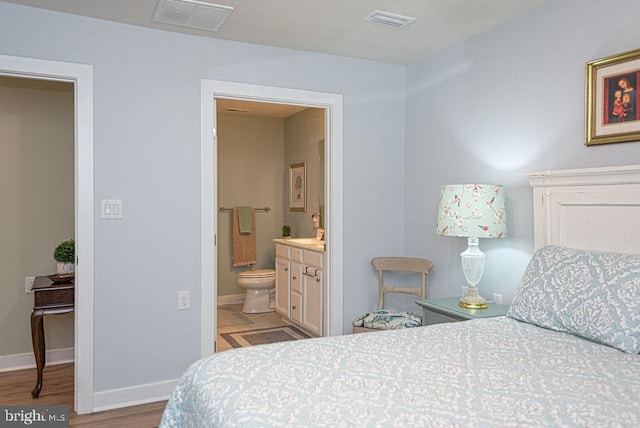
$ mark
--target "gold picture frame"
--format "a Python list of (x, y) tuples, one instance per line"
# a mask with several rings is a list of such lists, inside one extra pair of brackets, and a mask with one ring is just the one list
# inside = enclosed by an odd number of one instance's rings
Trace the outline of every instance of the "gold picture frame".
[(303, 163), (291, 164), (289, 168), (289, 210), (292, 211), (306, 212), (307, 208), (307, 189), (306, 162)]
[(586, 68), (586, 146), (595, 145), (636, 141), (640, 141), (640, 106), (637, 94), (640, 81), (640, 49), (588, 62)]

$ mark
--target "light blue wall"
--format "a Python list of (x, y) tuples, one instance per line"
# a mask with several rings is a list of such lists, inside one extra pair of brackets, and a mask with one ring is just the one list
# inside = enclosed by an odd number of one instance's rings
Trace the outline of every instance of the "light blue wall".
[[(199, 356), (200, 188), (200, 78), (204, 78), (344, 94), (344, 325), (375, 302), (375, 278), (368, 259), (383, 252), (401, 254), (404, 250), (403, 222), (404, 108), (405, 67), (374, 62), (197, 37), (130, 26), (9, 4), (0, 2), (0, 50), (2, 54), (89, 64), (94, 66), (95, 179), (96, 209), (100, 199), (122, 198), (124, 219), (120, 221), (95, 220), (95, 392), (174, 379)], [(193, 310), (177, 312), (176, 302), (178, 290), (191, 290)]]
[(603, 0), (576, 1), (554, 0), (539, 10), (461, 45), (411, 65), (407, 68), (406, 183), (406, 253), (428, 257), (434, 261), (434, 270), (430, 277), (430, 292), (433, 297), (456, 295), (465, 283), (458, 256), (466, 247), (465, 239), (436, 236), (435, 227), (440, 184), (465, 182), (500, 183), (506, 186), (509, 237), (503, 240), (481, 240), (481, 246), (487, 254), (487, 266), (481, 286), (486, 298), (496, 291), (511, 299), (533, 250), (532, 193), (522, 174), (527, 171), (631, 164), (640, 162), (640, 142), (590, 147), (584, 145), (584, 106), (585, 62), (639, 48), (640, 28), (636, 20), (640, 13), (640, 2), (633, 0), (611, 2)]
[[(586, 61), (638, 48), (640, 4), (633, 0), (619, 0), (613, 6), (606, 0), (552, 0), (543, 8), (468, 42), (406, 67), (169, 33), (0, 3), (0, 53), (94, 65), (96, 204), (103, 198), (123, 198), (125, 219), (117, 222), (96, 221), (95, 390), (102, 391), (176, 378), (199, 353), (199, 311), (175, 311), (177, 290), (191, 289), (194, 309), (199, 306), (199, 220), (200, 78), (207, 78), (344, 94), (344, 331), (349, 331), (351, 318), (375, 305), (375, 277), (368, 262), (372, 256), (402, 254), (431, 258), (435, 265), (429, 280), (432, 297), (454, 295), (464, 282), (457, 255), (465, 248), (464, 240), (434, 235), (439, 186), (447, 182), (497, 182), (507, 186), (509, 238), (481, 243), (488, 256), (488, 266), (482, 286), (486, 293), (501, 292), (510, 299), (533, 248), (530, 190), (521, 173), (533, 170), (628, 164), (640, 161), (640, 143), (584, 147), (584, 68)], [(170, 200), (165, 209), (158, 209), (158, 202)]]

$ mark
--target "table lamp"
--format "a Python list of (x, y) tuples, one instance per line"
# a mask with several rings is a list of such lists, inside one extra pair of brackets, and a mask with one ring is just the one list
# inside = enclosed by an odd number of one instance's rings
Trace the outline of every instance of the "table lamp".
[(467, 291), (460, 301), (459, 306), (471, 309), (484, 309), (488, 307), (486, 300), (479, 295), (478, 286), (484, 272), (485, 262), (485, 254), (479, 249), (479, 238), (505, 238), (507, 231), (505, 205), (505, 194), (503, 186), (490, 184), (455, 184), (442, 186), (441, 191), (436, 231), (438, 235), (464, 237), (468, 237), (468, 248), (460, 254), (463, 272), (468, 284)]

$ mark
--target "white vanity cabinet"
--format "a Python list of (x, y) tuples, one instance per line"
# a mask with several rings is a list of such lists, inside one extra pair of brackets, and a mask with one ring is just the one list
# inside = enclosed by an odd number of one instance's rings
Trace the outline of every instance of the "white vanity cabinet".
[(275, 311), (284, 316), (289, 317), (289, 303), (290, 299), (289, 295), (290, 285), (290, 275), (291, 263), (289, 255), (289, 246), (276, 245), (276, 259), (275, 263), (276, 269), (275, 306)]
[(303, 264), (302, 301), (303, 305), (302, 318), (302, 325), (311, 331), (322, 336), (323, 290), (323, 254), (305, 250), (303, 257)]
[(301, 325), (303, 322), (302, 313), (303, 304), (302, 271), (302, 256), (303, 250), (291, 246), (290, 251), (291, 262), (290, 279), (290, 319)]
[(320, 250), (299, 247), (295, 245), (295, 240), (290, 244), (277, 240), (276, 245), (276, 311), (307, 330), (320, 336), (323, 332), (323, 265), (324, 253)]

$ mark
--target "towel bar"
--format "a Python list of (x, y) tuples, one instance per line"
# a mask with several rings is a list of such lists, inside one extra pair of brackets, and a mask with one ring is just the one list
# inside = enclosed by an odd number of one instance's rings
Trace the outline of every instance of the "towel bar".
[[(267, 212), (271, 210), (271, 208), (267, 206), (263, 207), (265, 208), (254, 208), (255, 211), (263, 211)], [(232, 211), (233, 209), (231, 208), (219, 207), (219, 211), (221, 212), (226, 211)]]

